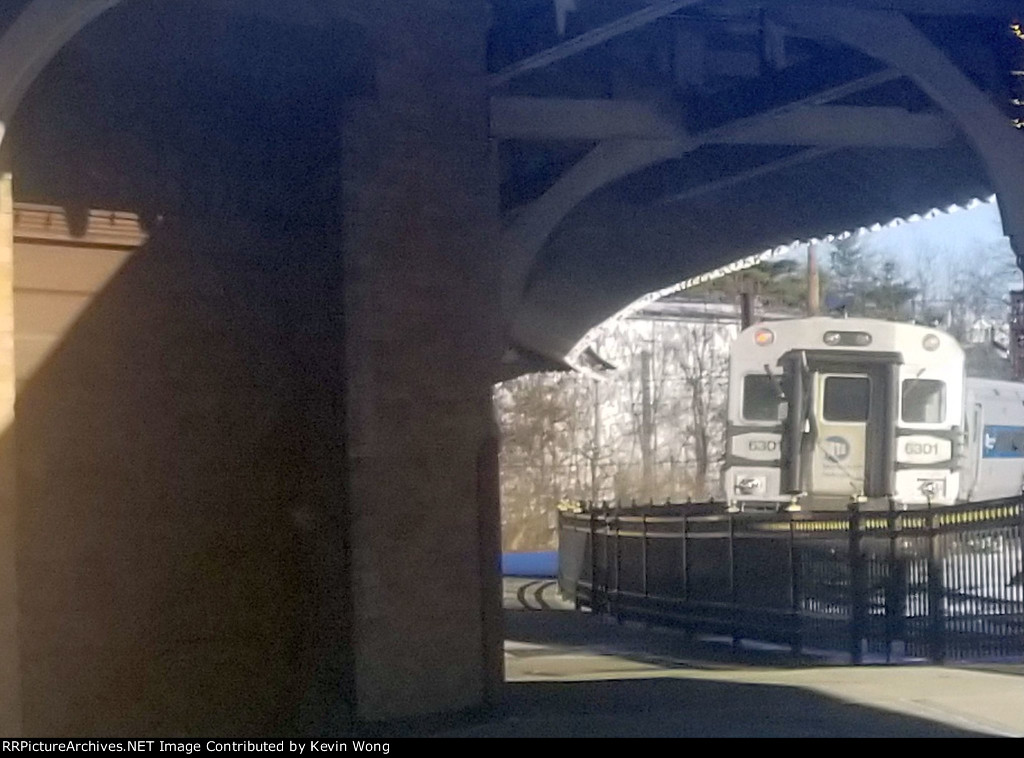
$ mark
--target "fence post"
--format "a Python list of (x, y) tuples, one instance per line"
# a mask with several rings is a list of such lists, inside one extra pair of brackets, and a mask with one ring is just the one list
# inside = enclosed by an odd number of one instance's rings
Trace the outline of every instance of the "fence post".
[(688, 573), (688, 517), (684, 514), (682, 518), (681, 566), (682, 570), (682, 597), (684, 605), (688, 604), (688, 592), (689, 588)]
[[(600, 597), (604, 590), (604, 574), (601, 570), (601, 562), (597, 555), (597, 518), (598, 510), (597, 503), (595, 503), (590, 515), (590, 557), (591, 561), (590, 582), (590, 608), (592, 613), (599, 614), (601, 610), (601, 602)], [(600, 511), (604, 513), (604, 501), (601, 501)], [(599, 571), (601, 579), (598, 581)]]
[(944, 581), (940, 547), (939, 520), (938, 514), (933, 510), (929, 498), (927, 514), (928, 553), (927, 586), (929, 618), (929, 657), (931, 661), (939, 663), (945, 659), (945, 640)]
[(802, 615), (800, 611), (800, 591), (796, 561), (795, 527), (794, 514), (791, 510), (789, 514), (788, 557), (788, 565), (790, 577), (790, 608), (791, 640), (791, 652), (795, 655), (799, 655), (802, 651)]
[[(564, 527), (565, 511), (558, 509), (556, 518), (557, 528), (556, 534), (557, 542), (557, 550), (556, 557), (557, 561), (556, 576), (556, 586), (560, 594), (564, 595), (566, 590), (566, 586), (564, 566), (565, 560), (564, 556), (566, 551), (563, 547), (565, 541), (563, 537)], [(578, 586), (573, 592), (574, 598), (578, 591)]]
[(850, 577), (850, 654), (852, 664), (861, 664), (863, 660), (862, 640), (865, 636), (867, 606), (866, 599), (867, 592), (865, 567), (861, 549), (861, 519), (858, 502), (854, 501), (849, 506), (849, 542), (848, 553)]
[(591, 501), (588, 513), (589, 532), (588, 536), (590, 551), (590, 592), (589, 603), (591, 612), (596, 612), (597, 572), (597, 559), (596, 555), (597, 551), (596, 538), (596, 503)]
[(641, 514), (641, 557), (642, 579), (642, 591), (645, 598), (649, 597), (648, 578), (648, 548), (647, 525), (647, 513)]
[(607, 517), (614, 505), (605, 500), (601, 504), (601, 516), (604, 520), (604, 538), (601, 542), (601, 556), (602, 560), (601, 573), (601, 603), (605, 614), (611, 614), (611, 556), (610, 552), (611, 536), (611, 524)]
[(613, 516), (615, 531), (615, 548), (614, 552), (615, 562), (615, 583), (614, 594), (611, 595), (611, 605), (610, 609), (617, 622), (621, 623), (620, 610), (620, 596), (621, 576), (620, 565), (621, 561), (620, 528), (620, 521), (622, 505), (621, 499), (616, 502), (616, 508)]
[(684, 510), (682, 518), (681, 549), (681, 588), (683, 615), (683, 625), (684, 635), (688, 636), (691, 633), (692, 623), (690, 619), (689, 596), (688, 557), (688, 517)]
[(735, 570), (735, 527), (734, 514), (728, 513), (728, 546), (729, 570), (730, 624), (732, 628), (732, 641), (733, 647), (738, 647), (741, 638), (738, 632), (737, 618), (739, 614), (737, 604), (737, 594)]
[(888, 549), (888, 565), (885, 604), (886, 661), (891, 662), (893, 648), (897, 635), (903, 633), (903, 616), (905, 612), (905, 603), (902, 598), (906, 590), (904, 575), (900, 562), (897, 546), (899, 523), (894, 500), (890, 495), (888, 502), (887, 527)]

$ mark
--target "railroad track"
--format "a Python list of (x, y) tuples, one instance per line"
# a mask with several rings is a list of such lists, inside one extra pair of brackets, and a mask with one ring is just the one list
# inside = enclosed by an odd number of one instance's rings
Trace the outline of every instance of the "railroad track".
[(573, 609), (573, 604), (561, 598), (558, 592), (557, 582), (553, 579), (543, 578), (527, 578), (505, 577), (504, 582), (504, 608), (511, 610), (544, 611)]

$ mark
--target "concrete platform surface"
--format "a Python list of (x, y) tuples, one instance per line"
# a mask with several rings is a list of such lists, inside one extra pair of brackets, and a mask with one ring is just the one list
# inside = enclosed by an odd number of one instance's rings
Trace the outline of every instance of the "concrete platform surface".
[(937, 666), (921, 664), (851, 666), (837, 659), (806, 656), (795, 659), (786, 651), (767, 647), (745, 646), (739, 650), (713, 640), (689, 638), (671, 631), (619, 625), (590, 615), (569, 610), (526, 610), (559, 605), (551, 587), (542, 590), (537, 582), (521, 592), (522, 584), (506, 579), (506, 692), (503, 704), (475, 719), (428, 725), (424, 731), (441, 736), (628, 737), (920, 737), (995, 736), (1024, 737), (1024, 662), (975, 666)]

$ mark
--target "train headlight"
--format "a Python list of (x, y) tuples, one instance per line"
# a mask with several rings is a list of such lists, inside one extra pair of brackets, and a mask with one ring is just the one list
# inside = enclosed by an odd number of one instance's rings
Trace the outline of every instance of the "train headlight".
[(933, 498), (945, 495), (945, 481), (941, 479), (920, 480), (918, 490), (927, 498)]
[(872, 342), (872, 336), (866, 332), (828, 331), (824, 333), (822, 338), (824, 343), (829, 346), (851, 346), (864, 347), (869, 346)]
[(940, 340), (938, 336), (934, 334), (928, 334), (923, 338), (922, 343), (923, 348), (928, 351), (934, 351), (938, 349), (940, 345)]
[(764, 490), (765, 486), (765, 480), (761, 477), (744, 477), (737, 480), (735, 484), (735, 490), (738, 494), (747, 495), (751, 495)]
[(771, 345), (774, 341), (774, 333), (768, 329), (758, 329), (754, 334), (754, 341), (756, 345), (763, 346)]

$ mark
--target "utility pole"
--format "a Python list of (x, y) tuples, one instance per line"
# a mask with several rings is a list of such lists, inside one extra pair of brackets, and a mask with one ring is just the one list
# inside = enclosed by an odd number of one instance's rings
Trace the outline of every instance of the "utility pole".
[(807, 316), (814, 316), (818, 315), (820, 311), (820, 283), (817, 262), (817, 243), (812, 242), (807, 245)]
[(653, 458), (654, 454), (653, 445), (653, 415), (651, 385), (652, 381), (652, 353), (646, 349), (641, 352), (641, 434), (640, 443), (642, 462), (642, 498), (646, 500), (653, 494)]
[(1011, 302), (1010, 327), (1010, 341), (1009, 348), (1013, 379), (1017, 381), (1024, 381), (1024, 291), (1015, 290), (1010, 292)]
[(601, 454), (602, 438), (602, 423), (600, 389), (600, 382), (596, 379), (592, 379), (593, 411), (593, 442), (590, 460), (591, 502), (596, 503), (599, 499), (600, 492), (599, 481), (599, 458)]
[(746, 291), (740, 294), (741, 328), (741, 330), (745, 329), (752, 325), (753, 321), (753, 296), (750, 292)]

